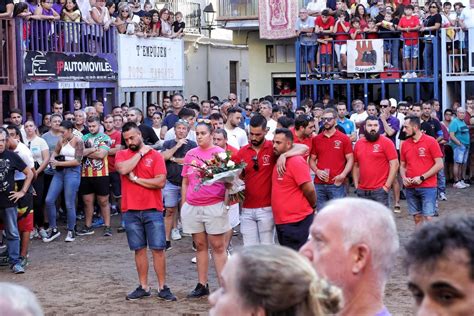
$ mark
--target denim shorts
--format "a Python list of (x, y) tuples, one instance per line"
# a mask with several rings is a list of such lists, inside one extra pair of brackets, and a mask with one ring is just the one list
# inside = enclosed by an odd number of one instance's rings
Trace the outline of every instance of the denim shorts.
[(405, 194), (408, 206), (408, 211), (410, 215), (414, 215), (433, 216), (436, 212), (437, 190), (436, 186), (433, 188), (406, 188)]
[(406, 59), (414, 58), (418, 58), (419, 52), (419, 46), (417, 45), (406, 45), (406, 43), (403, 47), (403, 58)]
[(320, 54), (320, 63), (321, 65), (325, 65), (330, 66), (331, 64), (332, 54)]
[(121, 196), (121, 181), (120, 174), (117, 172), (110, 172), (109, 174), (111, 190), (112, 194), (114, 198), (120, 198)]
[(302, 45), (301, 48), (302, 56), (305, 56), (305, 52), (306, 54), (306, 62), (311, 62), (315, 61), (316, 47), (315, 45)]
[(463, 146), (455, 146), (453, 151), (454, 153), (454, 162), (458, 164), (465, 164), (467, 161), (469, 153), (469, 147)]
[(162, 192), (163, 192), (163, 196), (164, 206), (166, 208), (172, 208), (177, 207), (179, 202), (181, 199), (181, 187), (173, 184), (167, 180), (164, 188)]
[(390, 53), (392, 49), (392, 45), (391, 40), (385, 39), (383, 43), (384, 48), (384, 52), (386, 53)]
[(375, 201), (381, 203), (386, 206), (389, 207), (389, 197), (387, 192), (382, 188), (379, 189), (371, 190), (356, 189), (356, 193), (358, 197), (367, 199)]
[(166, 241), (165, 228), (163, 216), (163, 212), (155, 210), (137, 211), (130, 210), (122, 214), (125, 225), (125, 229), (130, 250), (139, 250), (144, 248), (148, 245), (149, 248), (155, 250), (164, 250), (166, 247)]

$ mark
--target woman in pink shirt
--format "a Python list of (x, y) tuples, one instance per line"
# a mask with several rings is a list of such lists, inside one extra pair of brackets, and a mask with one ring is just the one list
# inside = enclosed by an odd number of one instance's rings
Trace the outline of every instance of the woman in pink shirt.
[(199, 170), (192, 165), (201, 166), (205, 164), (200, 160), (208, 160), (213, 158), (214, 154), (224, 152), (223, 148), (213, 145), (211, 133), (211, 126), (205, 123), (198, 123), (195, 130), (198, 147), (188, 151), (184, 159), (182, 190), (182, 196), (181, 219), (184, 233), (191, 233), (197, 250), (196, 254), (198, 275), (198, 283), (196, 287), (188, 296), (188, 298), (196, 298), (208, 295), (209, 291), (207, 282), (208, 278), (208, 266), (209, 262), (208, 245), (210, 246), (216, 271), (219, 277), (227, 259), (226, 246), (224, 233), (231, 229), (229, 222), (228, 209), (230, 207), (224, 205), (225, 193), (225, 185), (222, 183), (217, 183), (210, 185), (202, 185)]

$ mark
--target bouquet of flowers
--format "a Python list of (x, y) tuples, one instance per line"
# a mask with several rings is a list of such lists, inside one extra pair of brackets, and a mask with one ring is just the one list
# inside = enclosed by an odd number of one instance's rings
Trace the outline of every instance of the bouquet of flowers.
[(241, 163), (237, 164), (231, 160), (231, 151), (225, 151), (227, 152), (215, 153), (212, 158), (208, 160), (204, 160), (198, 157), (194, 157), (202, 163), (200, 166), (194, 159), (190, 165), (198, 172), (202, 185), (211, 185), (217, 182), (231, 183), (232, 187), (228, 191), (229, 202), (238, 202), (243, 201), (245, 185), (243, 181), (239, 177), (246, 165), (245, 163)]

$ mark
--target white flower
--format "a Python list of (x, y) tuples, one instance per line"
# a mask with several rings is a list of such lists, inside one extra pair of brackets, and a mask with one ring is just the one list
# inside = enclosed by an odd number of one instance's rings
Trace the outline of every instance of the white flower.
[(232, 160), (229, 160), (227, 163), (227, 167), (232, 168), (236, 165), (235, 164)]
[(221, 160), (225, 160), (227, 158), (227, 154), (224, 152), (222, 152), (218, 154), (218, 156)]

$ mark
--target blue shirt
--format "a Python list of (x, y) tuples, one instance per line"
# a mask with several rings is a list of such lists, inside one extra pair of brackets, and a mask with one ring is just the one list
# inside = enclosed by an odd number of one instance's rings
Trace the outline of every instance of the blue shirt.
[(337, 124), (343, 128), (344, 130), (346, 135), (350, 135), (355, 132), (355, 126), (354, 122), (346, 118), (343, 119), (345, 120), (342, 120), (338, 119)]

